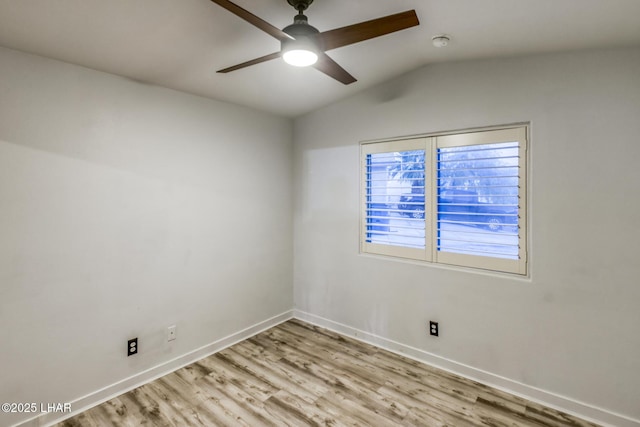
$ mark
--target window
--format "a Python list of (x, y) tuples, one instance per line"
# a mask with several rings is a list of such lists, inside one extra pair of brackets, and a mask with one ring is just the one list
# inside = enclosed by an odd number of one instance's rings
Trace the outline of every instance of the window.
[(512, 273), (526, 274), (526, 127), (443, 135), (395, 141), (367, 143), (361, 144), (362, 193), (361, 252), (378, 254), (445, 264), (479, 268)]

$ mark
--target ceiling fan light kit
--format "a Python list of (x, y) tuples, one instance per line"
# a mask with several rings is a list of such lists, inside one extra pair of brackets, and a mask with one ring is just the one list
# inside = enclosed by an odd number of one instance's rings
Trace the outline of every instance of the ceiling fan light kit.
[(210, 0), (275, 38), (281, 42), (281, 50), (249, 61), (219, 70), (218, 73), (226, 73), (281, 57), (289, 64), (297, 66), (312, 66), (323, 73), (346, 85), (352, 83), (357, 80), (325, 53), (327, 51), (367, 40), (419, 25), (419, 21), (414, 10), (407, 11), (323, 32), (308, 24), (308, 19), (303, 13), (314, 0), (287, 0), (298, 12), (294, 19), (294, 23), (281, 30), (232, 2), (228, 0)]
[(318, 55), (314, 51), (307, 49), (292, 49), (284, 52), (282, 56), (285, 62), (292, 66), (301, 67), (307, 67), (312, 65), (316, 63), (318, 59)]

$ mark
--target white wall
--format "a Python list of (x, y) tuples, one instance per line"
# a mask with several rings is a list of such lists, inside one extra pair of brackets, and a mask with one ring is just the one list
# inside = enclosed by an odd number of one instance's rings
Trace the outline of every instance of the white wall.
[[(292, 121), (235, 106), (143, 84), (80, 67), (0, 48), (0, 402), (69, 402), (284, 312), (292, 308)], [(140, 354), (127, 358), (125, 352), (127, 338), (139, 336)], [(0, 425), (12, 424), (34, 415), (11, 416), (0, 414)], [(168, 345), (165, 338), (167, 325), (177, 324), (177, 340)]]
[[(640, 264), (637, 259), (640, 253), (640, 49), (626, 49), (431, 65), (294, 121), (294, 284), (296, 309), (313, 317), (378, 336), (472, 368), (524, 384), (528, 390), (539, 389), (640, 421)], [(409, 263), (358, 254), (359, 198), (359, 141), (518, 122), (531, 121), (530, 170), (530, 279)], [(440, 321), (441, 337), (429, 338), (425, 324), (429, 319)]]

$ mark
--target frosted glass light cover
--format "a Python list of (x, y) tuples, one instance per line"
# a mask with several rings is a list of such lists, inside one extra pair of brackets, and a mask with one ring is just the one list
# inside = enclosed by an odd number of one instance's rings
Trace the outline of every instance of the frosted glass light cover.
[(304, 67), (312, 65), (317, 62), (318, 56), (315, 52), (309, 50), (299, 49), (294, 49), (288, 51), (283, 54), (283, 58), (285, 62), (291, 65), (299, 67)]

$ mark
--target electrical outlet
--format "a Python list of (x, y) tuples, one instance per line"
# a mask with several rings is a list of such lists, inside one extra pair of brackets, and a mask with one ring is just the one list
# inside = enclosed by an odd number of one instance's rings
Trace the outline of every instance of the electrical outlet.
[(172, 325), (167, 328), (167, 341), (172, 341), (176, 339), (176, 325)]
[(430, 335), (433, 336), (439, 336), (439, 331), (438, 322), (430, 321), (429, 323), (429, 327)]
[(128, 340), (127, 349), (127, 356), (131, 356), (137, 354), (138, 350), (138, 337)]

